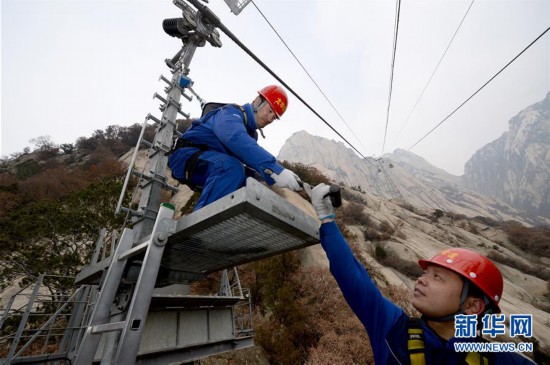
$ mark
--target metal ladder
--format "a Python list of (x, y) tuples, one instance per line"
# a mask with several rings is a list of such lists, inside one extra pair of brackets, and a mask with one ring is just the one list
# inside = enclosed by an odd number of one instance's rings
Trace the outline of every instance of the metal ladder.
[[(118, 364), (129, 364), (134, 363), (138, 352), (142, 334), (165, 245), (168, 239), (169, 234), (173, 233), (175, 228), (175, 221), (173, 220), (174, 208), (166, 203), (160, 207), (152, 233), (144, 242), (132, 248), (135, 236), (135, 231), (128, 228), (124, 230), (109, 268), (106, 273), (105, 280), (77, 355), (75, 360), (75, 364), (90, 364), (94, 359), (102, 333), (120, 331), (120, 336), (114, 358), (106, 361)], [(125, 269), (128, 258), (145, 253), (137, 282), (124, 320), (116, 322), (110, 322), (109, 314)]]

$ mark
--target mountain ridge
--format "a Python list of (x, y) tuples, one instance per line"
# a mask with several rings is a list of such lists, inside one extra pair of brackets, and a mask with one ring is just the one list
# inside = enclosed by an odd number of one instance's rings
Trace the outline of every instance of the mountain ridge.
[(521, 111), (509, 121), (509, 130), (505, 132), (497, 139), (487, 144), (477, 151), (465, 164), (464, 182), (467, 187), (483, 194), (489, 194), (511, 205), (532, 215), (539, 215), (550, 218), (550, 91), (543, 100), (528, 107)]
[[(426, 161), (410, 152), (399, 150), (391, 154), (387, 154), (381, 159), (366, 158), (362, 159), (342, 143), (311, 135), (303, 130), (293, 134), (281, 148), (278, 159), (303, 164), (317, 168), (334, 182), (341, 182), (350, 186), (357, 186), (377, 196), (390, 200), (402, 200), (415, 206), (428, 209), (438, 209), (472, 217), (483, 216), (502, 221), (515, 220), (529, 225), (542, 223), (525, 215), (503, 202), (468, 189), (464, 186), (461, 177), (457, 177), (431, 165)], [(414, 165), (413, 161), (423, 161), (421, 167)]]

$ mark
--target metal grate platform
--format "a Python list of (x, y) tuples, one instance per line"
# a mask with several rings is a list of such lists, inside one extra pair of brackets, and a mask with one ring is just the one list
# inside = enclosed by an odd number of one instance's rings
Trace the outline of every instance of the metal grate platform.
[(203, 274), (220, 270), (319, 243), (319, 222), (252, 178), (249, 178), (245, 187), (195, 212), (180, 219), (177, 223), (176, 233), (170, 237), (166, 246), (161, 265), (164, 269)]

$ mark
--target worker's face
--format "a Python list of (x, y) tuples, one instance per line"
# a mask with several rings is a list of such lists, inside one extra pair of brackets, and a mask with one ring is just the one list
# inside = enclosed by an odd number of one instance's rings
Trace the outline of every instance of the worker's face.
[(430, 317), (440, 317), (448, 315), (455, 312), (459, 309), (460, 299), (463, 286), (463, 279), (457, 274), (447, 269), (434, 265), (430, 265), (424, 271), (423, 275), (417, 279), (414, 288), (412, 304), (421, 313)]
[(256, 116), (256, 124), (258, 128), (263, 128), (273, 122), (277, 117), (277, 116), (269, 104), (270, 103), (264, 102), (262, 106), (258, 109)]

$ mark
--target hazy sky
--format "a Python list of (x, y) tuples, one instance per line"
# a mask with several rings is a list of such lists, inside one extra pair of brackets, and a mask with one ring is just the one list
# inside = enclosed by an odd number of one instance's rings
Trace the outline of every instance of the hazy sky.
[[(141, 123), (149, 111), (160, 118), (159, 101), (151, 99), (154, 92), (162, 93), (165, 85), (158, 77), (171, 75), (163, 62), (179, 50), (182, 41), (164, 34), (162, 19), (182, 16), (171, 0), (77, 0), (65, 1), (43, 0), (1, 0), (1, 106), (0, 155), (9, 155), (31, 145), (30, 138), (49, 134), (56, 143), (74, 143), (76, 139), (113, 124), (126, 125)], [(396, 1), (306, 0), (254, 0), (324, 91), (357, 136), (357, 141), (251, 3), (239, 16), (233, 15), (222, 0), (210, 0), (209, 6), (224, 24), (366, 156), (379, 156), (382, 152), (390, 75)], [(550, 0), (476, 0), (415, 112), (397, 139), (398, 134), (472, 0), (402, 0), (395, 64), (393, 89), (385, 153), (398, 148), (408, 149), (473, 93), (550, 25)], [(524, 108), (543, 99), (550, 88), (550, 31), (481, 92), (411, 151), (449, 172), (460, 175), (466, 162), (477, 149), (501, 136), (508, 128), (508, 121)], [(246, 103), (251, 101), (262, 86), (277, 82), (222, 33), (223, 48), (205, 47), (197, 50), (190, 67), (196, 90), (207, 101)], [(284, 118), (265, 129), (267, 139), (259, 142), (275, 156), (286, 139), (299, 130), (337, 140), (337, 136), (292, 95)], [(199, 102), (182, 99), (183, 110), (199, 115)]]

